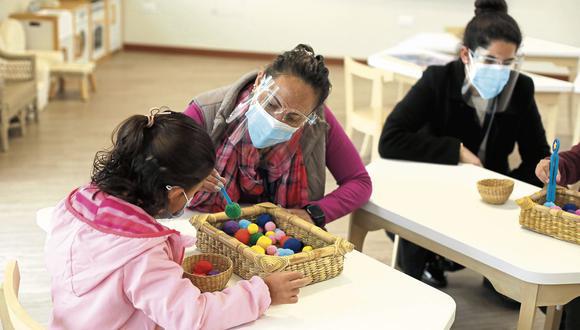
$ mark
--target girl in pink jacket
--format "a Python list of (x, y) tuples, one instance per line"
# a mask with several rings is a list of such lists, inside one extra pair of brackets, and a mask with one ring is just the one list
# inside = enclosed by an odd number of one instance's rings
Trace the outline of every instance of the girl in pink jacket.
[(216, 293), (202, 293), (188, 280), (183, 278), (181, 265), (185, 247), (193, 245), (193, 238), (184, 236), (158, 223), (154, 218), (179, 216), (215, 166), (215, 152), (209, 136), (188, 117), (179, 113), (154, 110), (149, 116), (137, 115), (131, 117), (119, 126), (111, 150), (97, 153), (94, 164), (92, 183), (74, 190), (56, 208), (46, 249), (46, 262), (52, 281), (52, 294), (53, 308), (50, 324), (51, 329), (154, 329), (160, 327), (167, 329), (224, 329), (255, 320), (272, 304), (297, 302), (299, 289), (310, 281), (297, 272), (277, 273), (263, 279), (256, 277)]

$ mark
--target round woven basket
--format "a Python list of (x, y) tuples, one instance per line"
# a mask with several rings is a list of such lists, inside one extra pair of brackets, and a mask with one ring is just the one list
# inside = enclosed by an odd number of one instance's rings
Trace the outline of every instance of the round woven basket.
[(513, 190), (514, 186), (514, 181), (507, 179), (486, 179), (477, 182), (477, 187), (480, 194), (484, 202), (491, 204), (498, 205), (504, 204), (509, 198)]
[[(207, 254), (198, 254), (189, 256), (184, 259), (182, 265), (184, 272), (182, 277), (187, 278), (202, 292), (211, 292), (223, 290), (226, 286), (233, 273), (233, 263), (231, 259), (222, 255), (205, 253)], [(197, 262), (203, 260), (208, 260), (220, 273), (216, 275), (198, 275), (193, 273), (193, 269)]]

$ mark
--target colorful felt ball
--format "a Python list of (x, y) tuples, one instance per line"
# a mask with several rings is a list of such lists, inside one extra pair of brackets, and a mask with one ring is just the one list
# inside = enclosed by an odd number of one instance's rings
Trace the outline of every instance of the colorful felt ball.
[(271, 245), (266, 248), (266, 254), (271, 255), (275, 255), (278, 249), (273, 245)]
[(278, 249), (277, 253), (279, 257), (280, 256), (289, 256), (294, 254), (294, 251), (290, 250), (291, 249), (287, 249), (281, 248), (283, 249)]
[(571, 212), (575, 212), (578, 208), (575, 204), (571, 203), (567, 203), (561, 208), (565, 211)]
[(279, 246), (283, 248), (285, 243), (290, 237), (288, 236), (284, 236), (279, 240), (278, 241)]
[(575, 211), (576, 216), (577, 215), (580, 215), (580, 209), (579, 209)]
[(549, 208), (552, 209), (557, 210), (561, 210), (563, 209), (556, 205)]
[(259, 215), (256, 220), (256, 224), (261, 227), (264, 227), (266, 223), (272, 220), (272, 218), (270, 214), (266, 213)]
[(263, 234), (258, 232), (259, 233), (255, 233), (251, 235), (250, 234), (249, 245), (251, 246), (256, 245), (257, 242), (259, 238), (263, 236)]
[(274, 231), (276, 228), (276, 226), (274, 222), (270, 221), (266, 223), (264, 227), (266, 231)]
[(256, 245), (260, 246), (265, 249), (267, 249), (267, 247), (272, 245), (272, 243), (271, 239), (265, 236), (261, 236), (257, 241)]
[(273, 231), (267, 231), (264, 235), (269, 237), (270, 236), (275, 236), (275, 232)]
[(239, 223), (233, 220), (228, 220), (230, 221), (225, 222), (222, 228), (223, 231), (229, 235), (232, 236), (240, 229)]
[(220, 274), (220, 271), (216, 269), (213, 269), (206, 274), (209, 276), (211, 276)]
[(255, 245), (250, 248), (255, 252), (259, 254), (265, 254), (265, 250), (261, 246)]
[(251, 223), (250, 221), (246, 219), (243, 219), (239, 221), (239, 227), (242, 228), (246, 229)]
[(234, 237), (239, 241), (244, 244), (248, 245), (250, 240), (250, 235), (247, 229), (240, 229), (235, 233)]
[(302, 252), (308, 252), (313, 250), (313, 247), (308, 245), (306, 247), (305, 245), (302, 249)]
[(194, 267), (194, 272), (198, 274), (206, 274), (213, 269), (213, 266), (209, 261), (205, 260), (201, 260), (197, 262)]
[(277, 239), (276, 239), (275, 235), (264, 235), (271, 239), (272, 243), (272, 245), (275, 245), (277, 243)]
[(279, 229), (276, 229), (275, 232), (276, 239), (279, 241), (284, 237), (286, 236), (285, 232)]
[(551, 208), (551, 207), (556, 206), (553, 202), (546, 202), (545, 201), (544, 206)]
[(283, 246), (285, 249), (289, 249), (293, 251), (296, 253), (300, 252), (302, 250), (303, 244), (301, 241), (295, 238), (289, 238), (284, 242)]
[(247, 229), (250, 234), (254, 234), (259, 232), (259, 228), (257, 224), (251, 223), (253, 224), (250, 224), (247, 228)]

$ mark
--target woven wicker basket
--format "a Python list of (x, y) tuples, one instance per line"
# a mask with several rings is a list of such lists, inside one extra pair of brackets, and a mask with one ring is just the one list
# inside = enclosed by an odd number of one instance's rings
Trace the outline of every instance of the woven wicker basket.
[(507, 179), (485, 179), (477, 182), (477, 187), (480, 194), (484, 202), (491, 204), (498, 205), (504, 204), (509, 198), (513, 190), (514, 186), (514, 181)]
[[(563, 240), (575, 243), (580, 245), (580, 216), (565, 211), (552, 209), (542, 205), (546, 202), (546, 191), (545, 189), (530, 196), (516, 200), (521, 209), (519, 221), (522, 226), (528, 229)], [(557, 186), (556, 195), (556, 205), (563, 205), (569, 203), (580, 204), (580, 193)]]
[[(184, 270), (183, 277), (188, 279), (202, 292), (209, 292), (220, 291), (224, 289), (232, 275), (233, 269), (233, 262), (227, 257), (222, 255), (205, 253), (207, 254), (199, 254), (188, 256), (183, 260), (182, 267)], [(193, 274), (193, 267), (199, 260), (208, 260), (220, 273), (216, 275), (201, 275)]]
[(332, 235), (318, 227), (270, 203), (262, 203), (250, 207), (242, 208), (242, 218), (251, 220), (263, 213), (268, 213), (273, 216), (276, 225), (289, 235), (299, 239), (315, 249), (308, 252), (302, 252), (289, 256), (282, 257), (257, 254), (246, 245), (220, 230), (222, 224), (230, 219), (223, 213), (195, 215), (190, 221), (197, 230), (197, 247), (204, 252), (221, 254), (232, 258), (234, 273), (247, 280), (256, 275), (262, 277), (275, 272), (284, 271), (297, 271), (312, 278), (312, 283), (320, 282), (337, 276), (342, 272), (345, 254), (353, 250), (353, 244), (341, 238)]

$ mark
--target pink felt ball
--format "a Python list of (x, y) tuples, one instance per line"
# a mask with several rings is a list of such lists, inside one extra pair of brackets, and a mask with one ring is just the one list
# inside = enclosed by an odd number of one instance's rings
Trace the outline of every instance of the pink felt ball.
[(558, 210), (562, 210), (561, 207), (557, 206), (553, 206), (549, 208), (552, 208), (550, 209)]
[(275, 233), (276, 240), (279, 241), (284, 237), (286, 236), (285, 232), (281, 230), (276, 230)]
[(277, 250), (276, 246), (272, 245), (271, 245), (267, 247), (266, 252), (269, 255), (276, 255), (277, 251)]
[(580, 215), (580, 209), (579, 209), (575, 211), (576, 216), (577, 215)]
[(276, 244), (277, 242), (276, 236), (274, 235), (269, 235), (271, 236), (267, 236), (271, 239), (272, 243), (272, 244)]
[(274, 231), (276, 228), (276, 226), (274, 222), (270, 221), (271, 222), (267, 222), (264, 227), (266, 231)]

